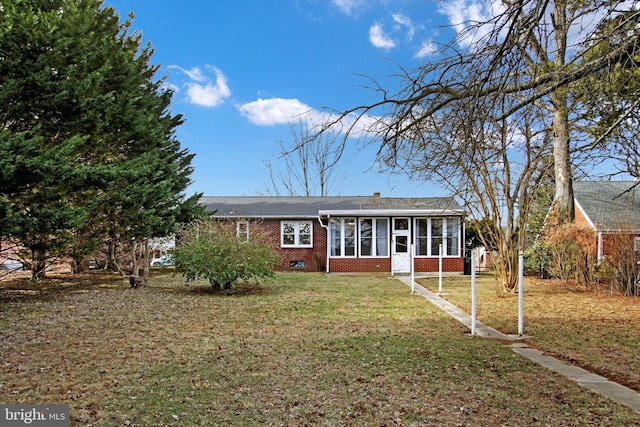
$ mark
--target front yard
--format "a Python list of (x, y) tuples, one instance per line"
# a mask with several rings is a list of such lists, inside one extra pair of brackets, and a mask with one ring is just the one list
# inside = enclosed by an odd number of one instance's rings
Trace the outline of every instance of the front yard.
[[(470, 337), (464, 327), (422, 298), (410, 295), (407, 287), (396, 279), (315, 274), (279, 274), (273, 281), (257, 284), (242, 284), (234, 290), (212, 293), (206, 283), (185, 284), (179, 277), (158, 271), (146, 288), (131, 290), (123, 280), (113, 276), (94, 274), (71, 280), (64, 276), (34, 285), (29, 282), (4, 282), (0, 291), (0, 329), (2, 336), (0, 380), (0, 401), (4, 403), (65, 403), (71, 406), (72, 425), (114, 426), (305, 425), (389, 426), (394, 425), (533, 425), (640, 425), (640, 416), (539, 367), (493, 341)], [(536, 335), (533, 319), (527, 319), (527, 332)], [(569, 323), (559, 318), (557, 329)]]
[[(640, 310), (640, 298), (628, 297), (602, 290), (599, 294), (576, 287), (570, 287), (557, 280), (543, 280), (533, 277), (526, 277), (524, 299), (524, 336), (531, 336), (524, 341), (530, 346), (604, 376), (640, 392)], [(479, 277), (477, 281), (477, 319), (485, 324), (508, 334), (518, 334), (518, 294), (510, 294), (497, 297), (495, 277), (487, 274)], [(443, 279), (443, 297), (469, 313), (471, 308), (470, 277), (453, 277)], [(438, 278), (416, 280), (433, 292), (439, 292)]]

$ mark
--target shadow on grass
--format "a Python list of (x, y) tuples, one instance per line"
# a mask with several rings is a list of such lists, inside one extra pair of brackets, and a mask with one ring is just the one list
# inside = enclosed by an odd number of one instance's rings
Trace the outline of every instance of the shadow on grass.
[(178, 286), (162, 288), (163, 291), (176, 294), (189, 295), (214, 296), (224, 297), (231, 296), (239, 297), (244, 296), (263, 295), (267, 295), (271, 294), (273, 290), (268, 286), (257, 283), (245, 283), (243, 282), (236, 284), (230, 289), (215, 289), (214, 287), (203, 282), (200, 282), (195, 284), (188, 283)]
[(87, 292), (93, 290), (124, 289), (126, 284), (124, 279), (119, 275), (99, 273), (72, 274), (51, 275), (45, 279), (33, 280), (29, 278), (19, 278), (0, 282), (0, 302), (4, 303), (20, 301), (26, 302), (40, 300), (50, 300), (60, 295), (78, 292)]

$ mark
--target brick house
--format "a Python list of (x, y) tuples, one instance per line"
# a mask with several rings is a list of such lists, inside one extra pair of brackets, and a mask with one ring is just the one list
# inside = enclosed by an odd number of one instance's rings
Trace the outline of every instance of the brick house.
[(634, 187), (637, 183), (632, 181), (583, 181), (573, 183), (575, 207), (575, 223), (593, 230), (597, 244), (598, 261), (608, 254), (608, 247), (607, 242), (610, 237), (621, 233), (635, 235), (634, 247), (636, 251), (640, 251), (640, 188)]
[(202, 197), (200, 203), (205, 206), (208, 212), (214, 212), (214, 217), (236, 221), (239, 233), (251, 233), (252, 224), (259, 223), (269, 231), (274, 246), (283, 256), (282, 270), (322, 271), (327, 272), (363, 272), (410, 273), (412, 261), (415, 272), (438, 272), (440, 249), (442, 245), (443, 272), (464, 272), (464, 211), (453, 197), (409, 198), (388, 198), (376, 193), (372, 196), (327, 197)]

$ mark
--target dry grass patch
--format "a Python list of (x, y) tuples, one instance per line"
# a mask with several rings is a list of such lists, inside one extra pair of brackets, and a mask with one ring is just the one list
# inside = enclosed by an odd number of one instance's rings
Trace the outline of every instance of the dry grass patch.
[(465, 328), (421, 298), (412, 297), (400, 281), (383, 278), (332, 276), (317, 274), (282, 274), (266, 284), (243, 284), (230, 291), (212, 292), (206, 283), (185, 284), (177, 277), (159, 272), (145, 289), (132, 290), (119, 278), (91, 274), (78, 281), (63, 278), (34, 285), (29, 282), (8, 284), (0, 292), (2, 341), (0, 379), (0, 401), (8, 403), (70, 403), (72, 424), (101, 426), (316, 425), (336, 426), (447, 425), (640, 425), (640, 418), (628, 409), (589, 392), (533, 364), (496, 343), (467, 336)]
[[(640, 392), (640, 300), (635, 297), (626, 297), (619, 294), (590, 292), (578, 287), (569, 287), (556, 280), (543, 280), (533, 277), (525, 277), (524, 332), (528, 336), (527, 343), (548, 353), (602, 375)], [(497, 297), (495, 279), (490, 275), (481, 275), (477, 282), (477, 314), (480, 322), (509, 334), (518, 334), (518, 294)], [(443, 297), (469, 313), (471, 313), (470, 277), (444, 278)], [(438, 278), (419, 279), (419, 283), (438, 293)]]

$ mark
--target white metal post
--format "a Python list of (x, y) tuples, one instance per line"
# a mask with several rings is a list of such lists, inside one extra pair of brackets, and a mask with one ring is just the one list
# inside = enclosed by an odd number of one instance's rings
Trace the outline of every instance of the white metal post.
[(524, 272), (524, 255), (521, 250), (519, 253), (519, 274), (518, 297), (518, 333), (521, 337), (524, 333)]
[(411, 293), (414, 293), (415, 289), (415, 284), (414, 280), (415, 278), (414, 257), (414, 246), (413, 242), (410, 246), (410, 260), (411, 264), (410, 269), (411, 267)]
[(442, 262), (443, 256), (443, 248), (442, 244), (439, 244), (439, 294), (442, 294), (443, 276), (443, 270), (442, 266), (443, 260)]
[(394, 277), (394, 259), (395, 241), (395, 237), (392, 237), (391, 242), (391, 269), (390, 274), (391, 272), (391, 277)]
[(475, 260), (473, 256), (471, 259), (471, 335), (475, 337), (476, 329), (476, 281)]

